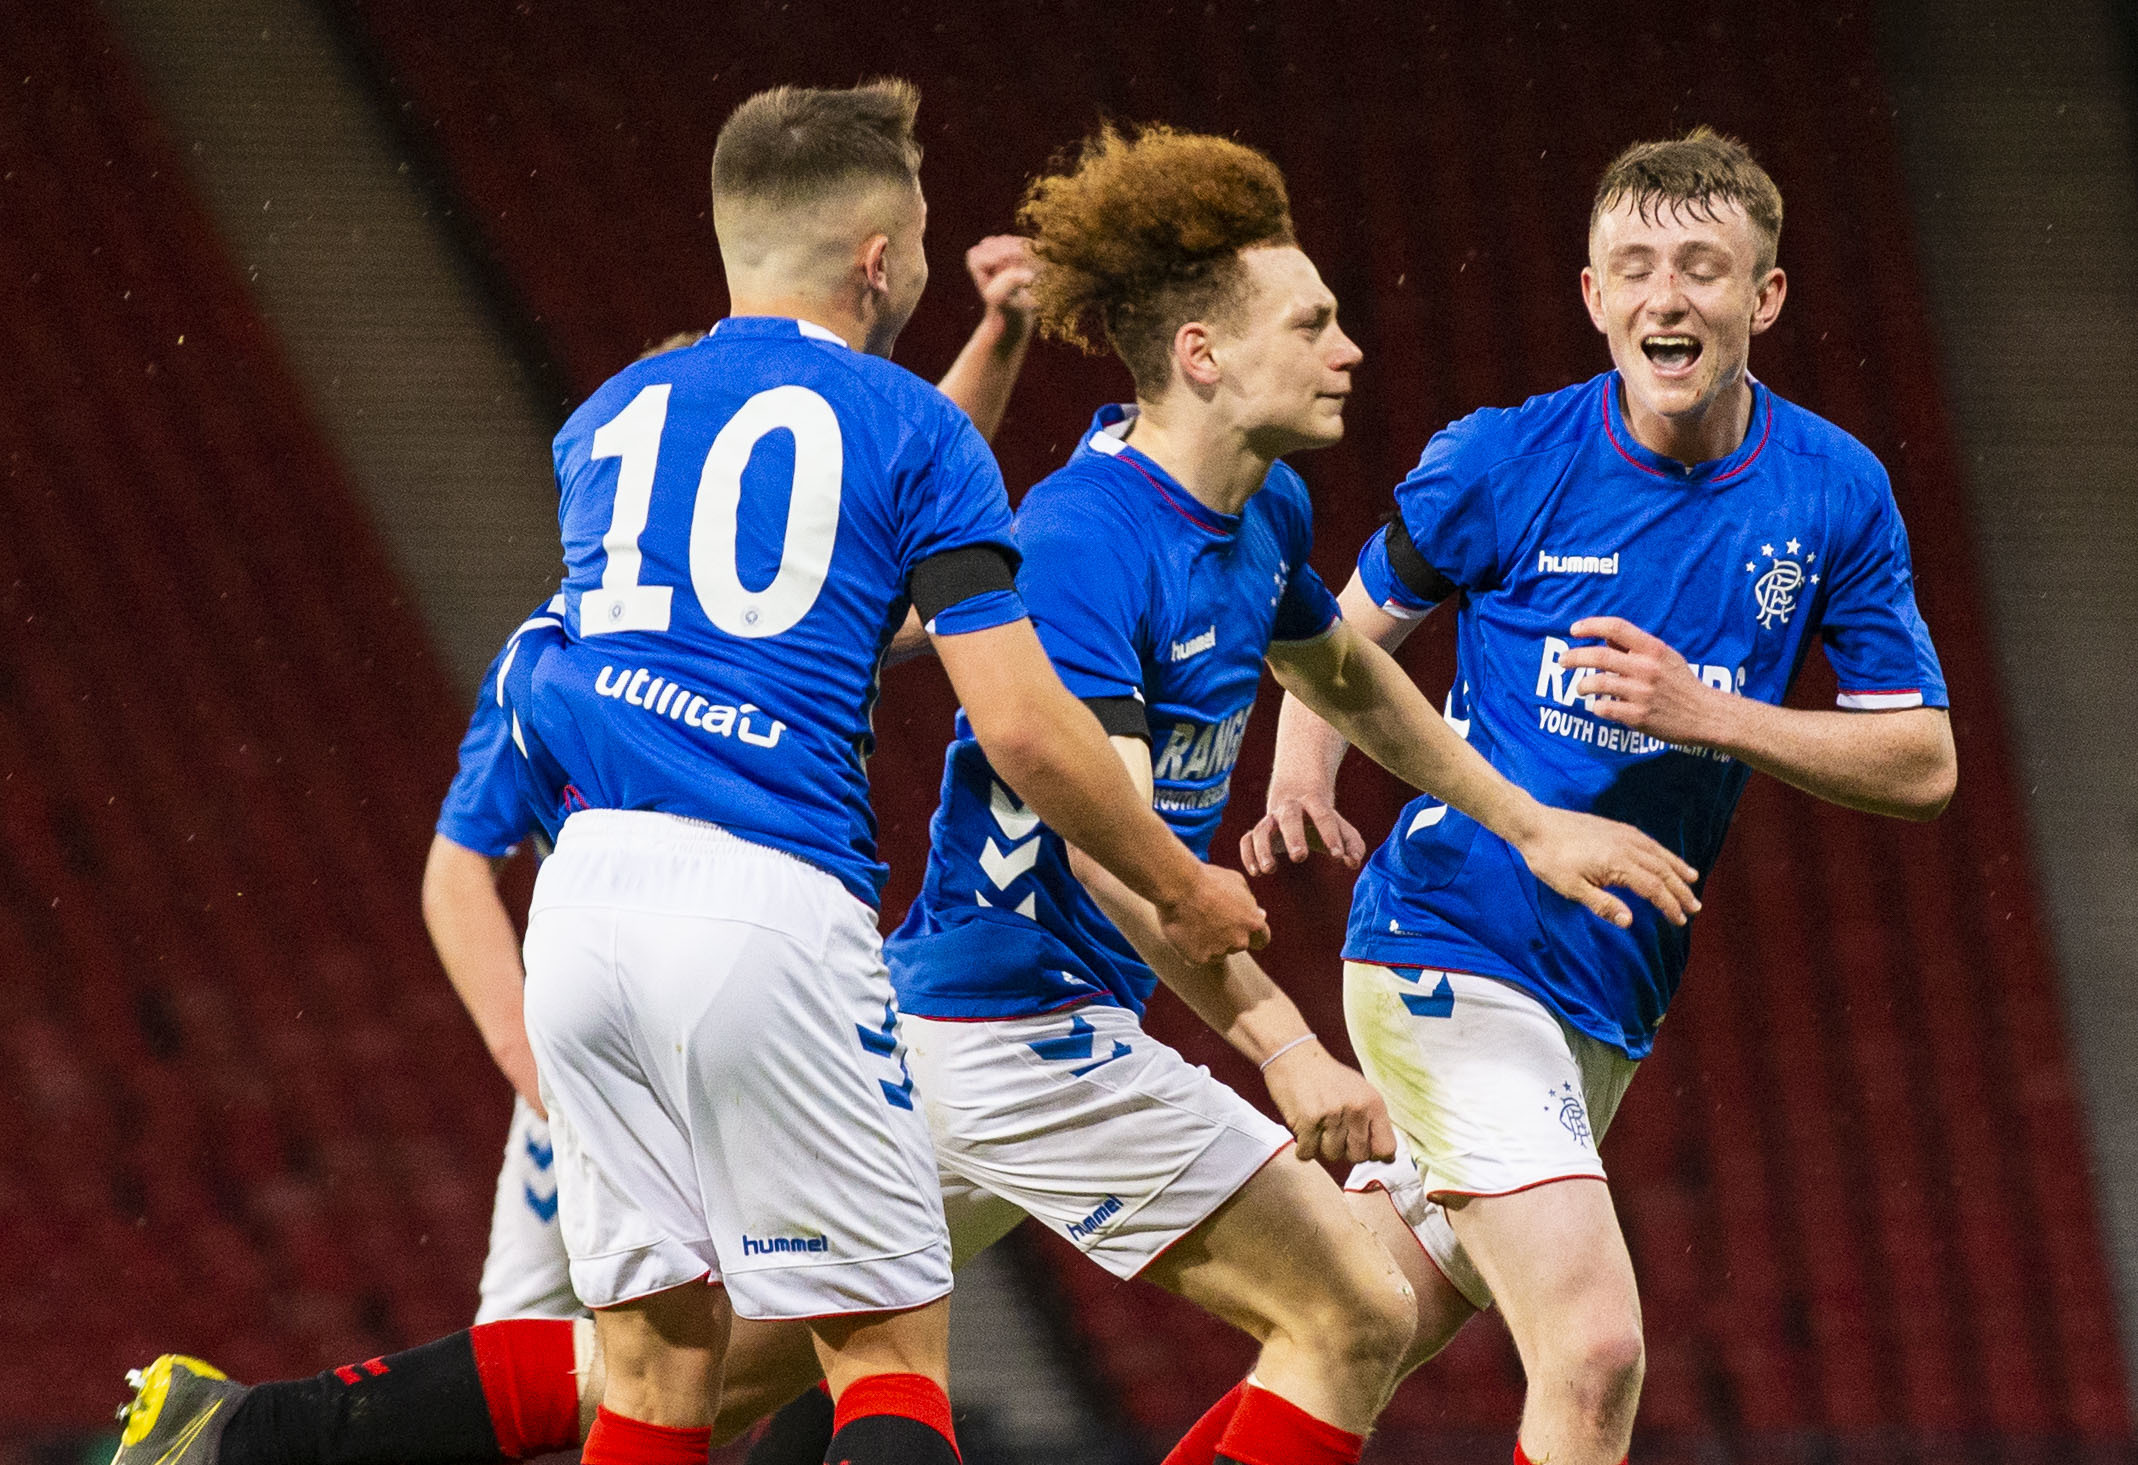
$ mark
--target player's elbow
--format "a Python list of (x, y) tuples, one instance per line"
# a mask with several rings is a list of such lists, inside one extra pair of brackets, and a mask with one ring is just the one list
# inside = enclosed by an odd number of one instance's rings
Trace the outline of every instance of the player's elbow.
[(1957, 789), (1957, 758), (1949, 733), (1945, 734), (1929, 746), (1912, 763), (1904, 780), (1890, 794), (1887, 811), (1896, 817), (1915, 822), (1927, 822), (1940, 816), (1948, 806)]
[(1949, 805), (1957, 789), (1957, 760), (1949, 746), (1916, 781), (1909, 804), (1902, 811), (1902, 817), (1919, 822), (1927, 822), (1940, 816)]
[(1029, 799), (1029, 784), (1045, 781), (1059, 759), (1062, 745), (1052, 734), (1046, 719), (1020, 700), (993, 707), (979, 716), (970, 705), (965, 709), (976, 738), (991, 765), (1020, 797)]

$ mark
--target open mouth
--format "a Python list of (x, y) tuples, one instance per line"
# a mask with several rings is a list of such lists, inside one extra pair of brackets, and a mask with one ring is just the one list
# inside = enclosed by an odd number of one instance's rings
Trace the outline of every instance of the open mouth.
[(1677, 375), (1686, 372), (1697, 362), (1703, 351), (1702, 343), (1695, 337), (1684, 334), (1655, 334), (1644, 337), (1641, 343), (1643, 352), (1661, 375)]

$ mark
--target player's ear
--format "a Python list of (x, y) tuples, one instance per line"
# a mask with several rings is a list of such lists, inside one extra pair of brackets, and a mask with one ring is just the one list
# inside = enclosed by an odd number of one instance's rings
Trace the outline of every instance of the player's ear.
[(879, 294), (888, 293), (890, 286), (890, 272), (888, 256), (890, 241), (888, 234), (878, 233), (867, 237), (858, 250), (857, 262), (870, 293)]
[(1198, 321), (1191, 321), (1179, 326), (1173, 341), (1173, 360), (1176, 369), (1199, 394), (1205, 394), (1221, 381), (1223, 373), (1214, 356), (1215, 338), (1210, 326)]
[(1580, 273), (1580, 286), (1584, 304), (1597, 331), (1607, 333), (1608, 329), (1603, 309), (1600, 280), (1592, 267), (1585, 264)]
[(1787, 282), (1785, 272), (1777, 267), (1769, 270), (1758, 288), (1751, 325), (1752, 334), (1759, 334), (1770, 328), (1779, 315), (1786, 294)]

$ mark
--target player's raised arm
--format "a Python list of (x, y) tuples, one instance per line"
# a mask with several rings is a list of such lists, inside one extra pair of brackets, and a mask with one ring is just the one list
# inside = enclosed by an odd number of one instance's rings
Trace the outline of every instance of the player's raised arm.
[(447, 975), (476, 1024), (492, 1056), (517, 1093), (540, 1114), (545, 1113), (538, 1094), (535, 1065), (522, 1011), (524, 977), (519, 937), (497, 889), (497, 861), (437, 833), (432, 842), (422, 880), (421, 897), (424, 922)]
[(1035, 306), (1030, 289), (1036, 272), (1027, 241), (1015, 235), (995, 235), (982, 240), (967, 251), (966, 264), (984, 306), (983, 317), (949, 370), (938, 383), (938, 388), (967, 413), (984, 439), (992, 440), (1004, 416), (1031, 340)]
[(1674, 924), (1682, 925), (1700, 906), (1690, 887), (1698, 872), (1643, 832), (1622, 823), (1543, 805), (1502, 775), (1454, 732), (1387, 652), (1341, 620), (1328, 634), (1311, 641), (1272, 643), (1267, 661), (1280, 682), (1345, 738), (1401, 778), (1464, 813), (1514, 846), (1540, 880), (1618, 926), (1630, 925), (1631, 913), (1606, 887), (1626, 887), (1646, 899)]
[(1028, 620), (1020, 620), (986, 630), (933, 637), (936, 649), (988, 761), (1053, 830), (1156, 907), (1164, 937), (1192, 961), (1206, 961), (1267, 943), (1267, 920), (1239, 874), (1199, 862), (1152, 811), (1148, 797), (1138, 793), (1095, 716), (1062, 685)]

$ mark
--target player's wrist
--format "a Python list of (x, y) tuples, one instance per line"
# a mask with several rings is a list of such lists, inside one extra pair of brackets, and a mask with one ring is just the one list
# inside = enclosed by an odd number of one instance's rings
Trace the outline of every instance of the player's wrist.
[(1506, 789), (1503, 805), (1497, 816), (1480, 821), (1526, 856), (1545, 837), (1549, 827), (1552, 811), (1518, 786), (1508, 783)]
[(998, 356), (1005, 356), (1023, 350), (1029, 342), (1032, 332), (1031, 313), (992, 303), (986, 307), (982, 320), (975, 334), (982, 348)]
[(1319, 804), (1333, 805), (1335, 800), (1334, 779), (1320, 779), (1310, 774), (1288, 773), (1280, 766), (1273, 772), (1266, 796), (1266, 812), (1274, 812), (1282, 806), (1290, 805), (1304, 807)]
[(1266, 1076), (1283, 1061), (1287, 1062), (1300, 1056), (1320, 1051), (1318, 1035), (1309, 1029), (1272, 1044), (1262, 1053), (1249, 1055), (1257, 1064), (1259, 1071)]
[(1169, 916), (1186, 910), (1198, 904), (1203, 894), (1206, 866), (1169, 834), (1166, 841), (1173, 848), (1154, 862), (1148, 876), (1149, 888), (1141, 892), (1158, 909)]
[(1745, 746), (1746, 724), (1750, 715), (1763, 705), (1745, 697), (1702, 684), (1696, 713), (1695, 724), (1687, 741), (1734, 755)]

